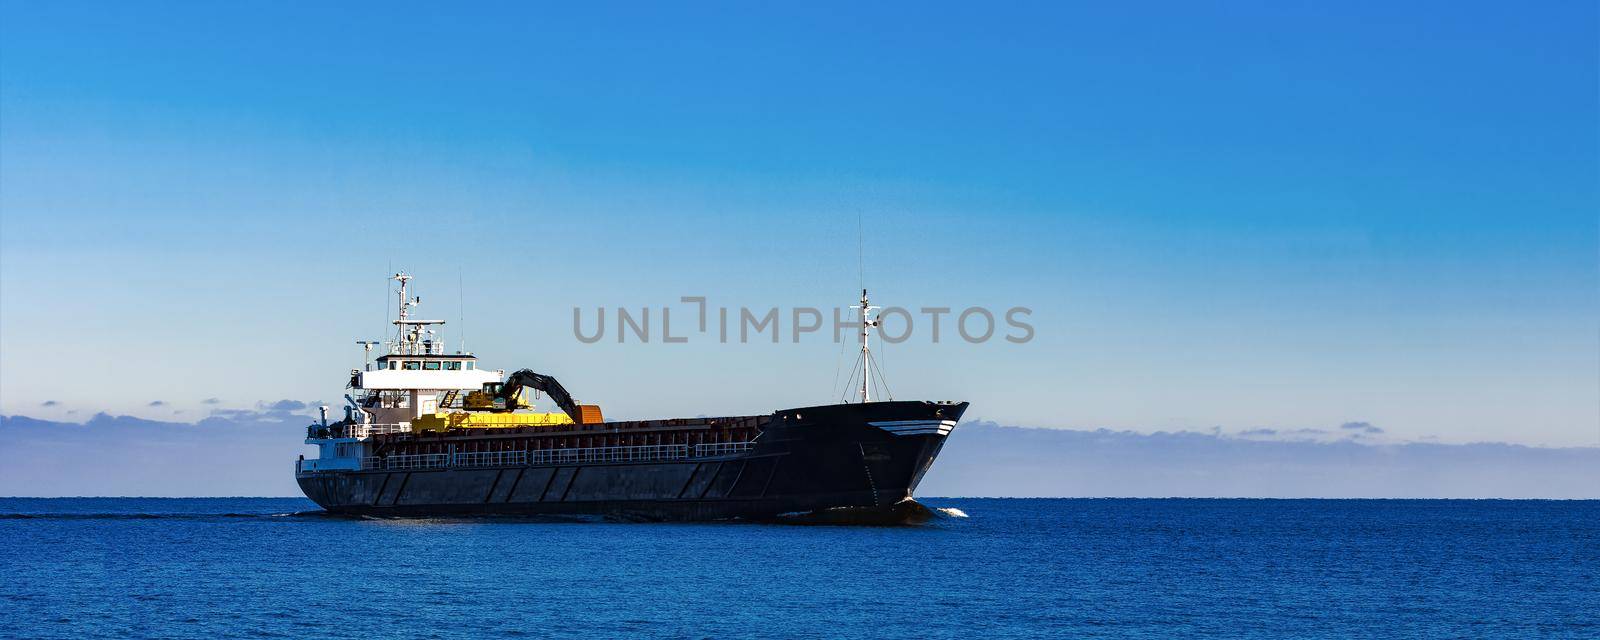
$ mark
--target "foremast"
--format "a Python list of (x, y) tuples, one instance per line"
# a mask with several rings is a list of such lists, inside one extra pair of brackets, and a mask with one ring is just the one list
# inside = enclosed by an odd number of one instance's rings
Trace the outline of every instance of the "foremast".
[[(861, 381), (857, 394), (858, 402), (863, 403), (871, 402), (872, 380), (872, 373), (877, 368), (870, 349), (870, 331), (880, 328), (881, 316), (872, 316), (871, 311), (881, 308), (870, 304), (867, 289), (863, 288), (861, 293), (860, 304), (850, 308), (860, 310), (860, 323), (859, 327), (860, 351), (859, 359), (860, 367), (859, 373)], [(879, 379), (883, 377), (879, 372)]]

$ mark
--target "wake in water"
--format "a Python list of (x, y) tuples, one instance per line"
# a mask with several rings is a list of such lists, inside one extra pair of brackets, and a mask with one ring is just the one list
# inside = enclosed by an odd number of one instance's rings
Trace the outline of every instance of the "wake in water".
[(193, 521), (216, 520), (244, 520), (278, 518), (293, 518), (316, 519), (333, 517), (321, 510), (285, 513), (165, 513), (143, 512), (100, 512), (36, 513), (0, 513), (0, 520), (172, 520)]
[(810, 512), (800, 512), (780, 515), (775, 522), (800, 524), (879, 526), (914, 526), (945, 518), (968, 518), (967, 514), (958, 509), (952, 508), (931, 509), (913, 499), (907, 498), (887, 508), (842, 507)]
[(325, 514), (330, 518), (398, 525), (402, 526), (500, 523), (519, 524), (582, 524), (642, 522), (642, 520), (618, 514), (471, 514), (421, 517), (413, 516), (355, 515)]
[[(335, 514), (320, 510), (276, 513), (204, 512), (22, 512), (0, 513), (0, 520), (83, 521), (105, 520), (112, 521), (166, 520), (173, 521), (243, 521), (262, 520), (285, 521), (345, 520), (428, 525), (437, 524), (496, 522), (545, 524), (556, 523), (621, 523), (654, 521), (621, 514), (452, 516), (425, 518)], [(750, 520), (738, 519), (725, 521), (785, 524), (865, 526), (915, 526), (942, 519), (967, 518), (967, 514), (959, 509), (950, 507), (930, 508), (912, 499), (908, 499), (886, 508), (835, 508), (818, 511), (786, 513), (772, 518)]]

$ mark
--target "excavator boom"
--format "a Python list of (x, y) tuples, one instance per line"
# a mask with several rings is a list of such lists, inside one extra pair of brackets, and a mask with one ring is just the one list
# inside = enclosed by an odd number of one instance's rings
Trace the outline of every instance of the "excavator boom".
[(500, 385), (494, 394), (496, 398), (504, 399), (509, 407), (513, 406), (523, 387), (531, 388), (546, 393), (576, 424), (590, 424), (604, 422), (598, 405), (579, 405), (558, 381), (550, 376), (523, 369), (513, 373)]

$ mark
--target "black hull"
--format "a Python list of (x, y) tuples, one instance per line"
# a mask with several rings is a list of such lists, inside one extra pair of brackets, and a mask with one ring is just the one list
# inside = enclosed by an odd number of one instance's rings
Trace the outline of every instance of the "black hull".
[(750, 452), (735, 455), (665, 461), (516, 466), (492, 468), (314, 472), (297, 476), (304, 494), (331, 513), (382, 517), (495, 516), (599, 516), (629, 520), (680, 521), (775, 518), (832, 511), (860, 514), (862, 520), (915, 518), (907, 502), (940, 451), (950, 427), (968, 405), (914, 402), (831, 405), (785, 410), (773, 414)]

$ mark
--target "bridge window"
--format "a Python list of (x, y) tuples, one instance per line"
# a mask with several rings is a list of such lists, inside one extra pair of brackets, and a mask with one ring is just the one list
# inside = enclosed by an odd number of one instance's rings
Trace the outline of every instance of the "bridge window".
[(447, 363), (446, 370), (461, 370), (461, 363), (457, 361), (452, 361)]
[(418, 370), (421, 368), (419, 362), (415, 361), (404, 361), (403, 364), (403, 370)]
[(436, 361), (428, 361), (423, 364), (423, 369), (428, 370), (441, 370), (441, 363)]

